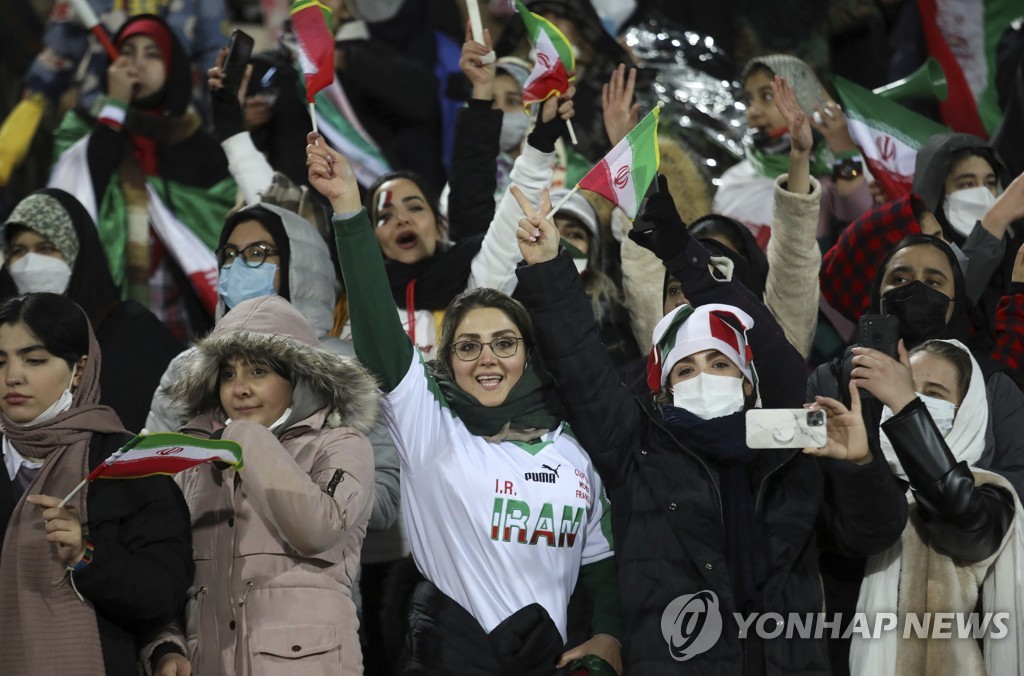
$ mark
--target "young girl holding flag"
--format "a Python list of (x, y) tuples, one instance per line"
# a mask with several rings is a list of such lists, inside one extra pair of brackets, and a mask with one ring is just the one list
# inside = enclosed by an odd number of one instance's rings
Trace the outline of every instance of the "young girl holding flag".
[(189, 359), (184, 373), (169, 392), (193, 417), (181, 430), (191, 435), (237, 441), (243, 449), (243, 466), (237, 471), (206, 464), (177, 475), (192, 515), (196, 575), (183, 622), (170, 626), (143, 650), (144, 664), (162, 676), (187, 673), (216, 674), (317, 673), (347, 675), (362, 673), (356, 610), (350, 594), (374, 497), (373, 453), (364, 433), (372, 427), (378, 409), (375, 380), (354, 360), (322, 350), (315, 330), (292, 305), (279, 296), (265, 296), (241, 302), (222, 318)]
[(100, 350), (82, 308), (60, 295), (41, 293), (14, 298), (0, 305), (0, 400), (5, 468), (0, 474), (0, 531), (4, 534), (0, 562), (0, 649), (4, 673), (13, 676), (44, 674), (103, 674), (123, 676), (136, 675), (136, 645), (142, 636), (171, 620), (182, 608), (193, 571), (187, 507), (169, 477), (155, 476), (130, 480), (100, 480), (79, 491), (65, 509), (57, 505), (93, 469), (131, 438), (111, 408), (99, 405)]

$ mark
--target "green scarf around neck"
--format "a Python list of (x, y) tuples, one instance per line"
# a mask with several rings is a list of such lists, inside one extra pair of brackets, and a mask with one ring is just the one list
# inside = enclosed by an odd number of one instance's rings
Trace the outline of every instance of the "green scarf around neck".
[[(788, 173), (790, 160), (789, 152), (775, 153), (769, 153), (757, 148), (753, 144), (748, 144), (745, 149), (747, 158), (751, 163), (758, 175), (774, 179), (783, 174)], [(826, 143), (816, 138), (810, 160), (810, 174), (815, 177), (830, 176), (832, 169), (832, 159)]]
[(503, 403), (493, 407), (484, 406), (474, 397), (466, 392), (456, 384), (446, 369), (440, 368), (435, 360), (428, 365), (429, 370), (451, 410), (465, 425), (472, 434), (498, 441), (506, 439), (522, 441), (532, 441), (558, 426), (564, 417), (563, 410), (553, 380), (537, 359), (531, 357), (527, 362), (527, 368), (516, 384), (512, 387)]

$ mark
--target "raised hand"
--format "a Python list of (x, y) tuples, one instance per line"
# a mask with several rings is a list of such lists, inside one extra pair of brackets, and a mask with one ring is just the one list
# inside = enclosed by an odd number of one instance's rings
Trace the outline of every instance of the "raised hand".
[(901, 339), (898, 344), (899, 361), (884, 353), (870, 348), (860, 347), (853, 348), (851, 383), (857, 387), (863, 388), (892, 410), (895, 415), (916, 398), (908, 353)]
[(41, 515), (45, 523), (46, 540), (56, 545), (58, 557), (67, 565), (75, 565), (83, 558), (86, 548), (80, 518), (76, 509), (72, 507), (57, 507), (62, 502), (60, 498), (44, 495), (31, 495), (26, 498), (26, 502), (42, 508)]
[(861, 400), (856, 384), (850, 382), (851, 406), (849, 410), (840, 402), (832, 398), (816, 396), (810, 410), (825, 410), (827, 418), (827, 444), (820, 448), (806, 448), (802, 451), (809, 455), (849, 461), (862, 465), (870, 463), (872, 458), (863, 419), (861, 413)]
[(335, 213), (341, 214), (356, 212), (361, 208), (358, 185), (355, 175), (347, 159), (329, 146), (324, 138), (315, 132), (310, 132), (307, 136), (306, 150), (309, 182), (321, 194), (329, 200)]
[(125, 56), (121, 56), (108, 66), (107, 75), (107, 94), (109, 98), (125, 106), (129, 105), (133, 97), (135, 88), (139, 81), (139, 73), (130, 58)]
[(794, 91), (783, 77), (775, 76), (771, 84), (773, 99), (778, 110), (785, 120), (790, 134), (792, 150), (804, 153), (809, 153), (813, 145), (811, 125), (807, 115), (799, 106), (796, 100)]
[(602, 98), (603, 116), (605, 129), (610, 141), (613, 146), (623, 139), (638, 122), (639, 103), (632, 103), (636, 77), (636, 68), (629, 68), (628, 78), (625, 74), (625, 64), (620, 64), (612, 73), (608, 83), (602, 85)]
[(534, 264), (550, 261), (557, 256), (560, 239), (558, 229), (545, 215), (551, 210), (550, 194), (546, 189), (542, 190), (541, 199), (539, 210), (535, 209), (518, 187), (513, 186), (509, 189), (524, 213), (524, 218), (520, 219), (516, 234), (520, 250), (527, 264)]
[(472, 85), (472, 99), (491, 100), (493, 95), (493, 88), (496, 71), (496, 66), (493, 58), (490, 63), (483, 63), (483, 57), (492, 52), (492, 45), (489, 30), (485, 29), (483, 34), (484, 45), (473, 40), (469, 19), (466, 23), (465, 41), (463, 45), (459, 62), (460, 68), (470, 81)]
[(542, 103), (541, 114), (541, 122), (546, 123), (551, 122), (557, 116), (560, 120), (565, 121), (571, 119), (574, 115), (574, 109), (572, 99), (576, 91), (574, 86), (570, 85), (567, 91), (562, 95), (558, 97), (550, 97)]
[(1024, 173), (1014, 179), (1001, 195), (997, 197), (996, 201), (982, 219), (982, 226), (1000, 240), (1011, 222), (1024, 217)]

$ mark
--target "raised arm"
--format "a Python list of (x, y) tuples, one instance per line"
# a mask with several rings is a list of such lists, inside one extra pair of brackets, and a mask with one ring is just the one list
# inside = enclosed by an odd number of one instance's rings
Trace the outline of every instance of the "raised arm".
[[(523, 152), (516, 160), (510, 176), (511, 186), (515, 186), (530, 203), (538, 203), (542, 189), (550, 187), (552, 180), (555, 142), (565, 128), (565, 121), (574, 115), (572, 97), (575, 91), (571, 86), (564, 96), (550, 98), (542, 104), (539, 122), (528, 137)], [(472, 262), (469, 288), (490, 287), (511, 295), (516, 287), (515, 267), (522, 257), (515, 244), (515, 234), (522, 212), (511, 192), (506, 192), (502, 197), (477, 255)]]
[(818, 279), (821, 263), (821, 256), (816, 237), (821, 198), (821, 186), (810, 174), (810, 155), (813, 143), (810, 123), (807, 116), (798, 106), (793, 90), (783, 78), (776, 77), (771, 85), (776, 106), (786, 120), (792, 139), (788, 175), (777, 178), (774, 194), (771, 238), (767, 246), (768, 274), (763, 301), (775, 317), (789, 340), (805, 359), (810, 353), (817, 321), (820, 290)]
[(389, 392), (397, 386), (409, 369), (412, 359), (413, 347), (398, 318), (388, 282), (380, 248), (365, 211), (360, 203), (357, 180), (345, 157), (331, 148), (323, 138), (310, 132), (307, 147), (310, 184), (328, 199), (334, 211), (334, 225), (340, 264), (348, 299), (354, 345), (358, 356), (380, 379), (384, 390)]
[(473, 41), (467, 25), (466, 38), (462, 48), (460, 67), (472, 84), (472, 93), (466, 107), (458, 112), (455, 127), (449, 181), (450, 191), (448, 199), (449, 237), (454, 241), (484, 233), (495, 212), (494, 193), (496, 189), (497, 156), (500, 150), (499, 141), (503, 112), (492, 108), (493, 89), (495, 74), (494, 62), (484, 64), (482, 57), (491, 51), (490, 31), (484, 30), (484, 44)]
[(606, 485), (613, 487), (621, 482), (631, 461), (631, 450), (636, 444), (635, 437), (644, 412), (620, 379), (607, 351), (600, 342), (597, 324), (579, 274), (567, 252), (559, 250), (559, 233), (552, 223), (542, 217), (551, 207), (545, 191), (538, 214), (518, 190), (513, 189), (530, 217), (519, 222), (517, 233), (521, 251), (527, 265), (518, 269), (519, 287), (518, 296), (533, 316), (539, 348), (546, 366), (559, 384), (560, 393), (574, 431), (598, 469)]
[(679, 217), (663, 176), (658, 175), (658, 191), (649, 196), (638, 225), (629, 233), (632, 239), (655, 253), (664, 263), (670, 274), (681, 283), (684, 296), (695, 306), (711, 303), (721, 303), (736, 306), (748, 313), (754, 320), (754, 326), (749, 332), (748, 339), (756, 360), (762, 398), (765, 407), (798, 407), (802, 405), (806, 386), (806, 367), (803, 359), (786, 337), (773, 315), (762, 302), (741, 284), (719, 278), (712, 270), (710, 253), (696, 240), (692, 238)]

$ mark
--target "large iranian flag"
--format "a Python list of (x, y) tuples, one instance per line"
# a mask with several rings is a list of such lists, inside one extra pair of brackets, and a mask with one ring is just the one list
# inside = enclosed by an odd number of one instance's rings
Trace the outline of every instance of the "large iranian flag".
[(932, 135), (950, 130), (902, 106), (836, 75), (833, 82), (840, 97), (851, 137), (859, 148), (870, 172), (890, 199), (897, 199), (911, 191), (918, 151)]
[(516, 0), (516, 5), (527, 31), (530, 41), (536, 52), (536, 61), (533, 70), (524, 84), (522, 95), (524, 105), (545, 101), (552, 95), (559, 96), (567, 91), (575, 70), (575, 60), (570, 43), (563, 33), (548, 20), (529, 11), (520, 0)]
[(159, 474), (172, 475), (206, 462), (223, 462), (236, 469), (242, 468), (242, 449), (237, 442), (226, 440), (206, 439), (178, 433), (156, 433), (143, 436), (139, 435), (113, 454), (89, 474), (86, 480), (92, 481), (98, 478), (136, 478)]
[(578, 182), (577, 187), (602, 195), (624, 211), (631, 220), (635, 218), (644, 195), (657, 173), (660, 162), (657, 135), (657, 127), (660, 116), (661, 103), (652, 110), (592, 169)]
[(334, 78), (334, 38), (329, 28), (331, 21), (331, 10), (326, 6), (317, 0), (293, 0), (290, 11), (293, 29), (297, 39), (299, 56), (302, 71), (305, 77), (306, 93), (308, 102), (313, 103), (315, 94), (326, 87), (330, 86)]

